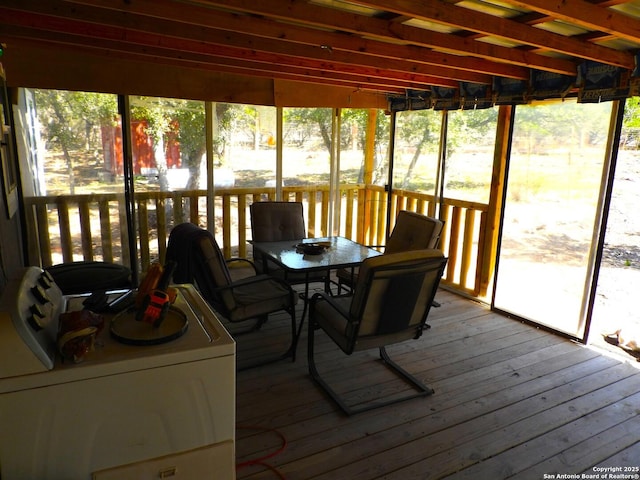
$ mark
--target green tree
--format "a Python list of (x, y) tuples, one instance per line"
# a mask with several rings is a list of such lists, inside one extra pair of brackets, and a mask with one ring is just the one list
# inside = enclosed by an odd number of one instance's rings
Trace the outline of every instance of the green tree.
[[(576, 142), (581, 145), (588, 144), (593, 144), (603, 141), (608, 130), (609, 117), (606, 113), (610, 111), (610, 105), (607, 101), (599, 105), (592, 105), (593, 114), (586, 117), (583, 112), (585, 105), (572, 101), (560, 102), (549, 102), (544, 104), (519, 106), (516, 107), (516, 124), (517, 128), (514, 132), (514, 145), (529, 155), (535, 154), (543, 141), (548, 145), (550, 137), (559, 145)], [(597, 110), (603, 113), (597, 115)]]
[(406, 172), (401, 184), (401, 188), (406, 188), (413, 177), (414, 171), (421, 154), (425, 148), (434, 148), (437, 144), (440, 128), (440, 113), (429, 110), (419, 110), (406, 115), (397, 116), (396, 132), (406, 143), (414, 145), (414, 151)]
[(247, 138), (254, 149), (258, 149), (260, 140), (260, 120), (257, 108), (250, 105), (231, 105), (226, 113), (228, 118), (226, 124), (229, 130), (228, 135), (232, 132), (239, 133)]
[(102, 148), (102, 138), (97, 134), (101, 131), (97, 127), (107, 126), (112, 127), (116, 125), (116, 120), (118, 112), (117, 99), (115, 95), (90, 92), (68, 92), (71, 98), (71, 103), (75, 104), (73, 108), (74, 112), (84, 122), (85, 132), (85, 147), (87, 151), (93, 150), (96, 159), (99, 152)]
[(640, 128), (640, 97), (631, 97), (626, 100), (625, 105), (625, 109), (623, 119), (623, 126), (626, 128)]
[(45, 143), (60, 150), (65, 161), (69, 184), (69, 193), (75, 194), (76, 179), (74, 172), (74, 160), (73, 151), (83, 149), (88, 152), (93, 151), (93, 155), (97, 158), (98, 147), (99, 143), (96, 134), (96, 123), (113, 125), (117, 111), (117, 98), (113, 95), (109, 95), (86, 92), (76, 92), (52, 90), (35, 90), (35, 98)]
[(318, 132), (322, 140), (324, 146), (327, 152), (331, 152), (331, 139), (332, 119), (333, 109), (329, 108), (292, 108), (284, 110), (284, 122), (294, 128), (288, 130), (286, 134), (288, 138), (295, 142), (299, 146), (303, 144), (313, 137), (315, 132)]
[[(364, 150), (366, 142), (367, 128), (369, 116), (369, 109), (342, 109), (341, 148), (347, 148), (351, 145), (355, 145), (363, 151), (363, 156), (360, 170), (357, 181), (360, 183), (364, 181), (364, 169), (365, 165)], [(383, 111), (379, 110), (376, 116), (374, 148), (373, 183), (378, 184), (379, 182), (386, 181), (386, 171), (388, 155), (387, 146), (388, 148), (389, 125), (390, 127), (389, 117), (385, 115)]]
[(629, 148), (640, 148), (640, 97), (631, 97), (626, 100), (623, 121), (623, 129), (621, 139), (622, 147)]
[(200, 181), (200, 168), (203, 156), (206, 151), (205, 120), (204, 102), (199, 101), (142, 97), (137, 97), (131, 108), (131, 117), (136, 120), (145, 120), (147, 124), (147, 134), (153, 139), (155, 161), (158, 172), (160, 190), (164, 191), (168, 190), (166, 153), (171, 137), (179, 143), (181, 164), (189, 170), (189, 182), (186, 188), (198, 188)]
[(199, 188), (200, 182), (200, 169), (203, 157), (206, 152), (205, 111), (203, 102), (189, 101), (174, 112), (173, 121), (170, 125), (174, 132), (177, 130), (177, 136), (180, 146), (180, 150), (182, 166), (188, 168), (190, 173), (187, 189), (195, 189)]

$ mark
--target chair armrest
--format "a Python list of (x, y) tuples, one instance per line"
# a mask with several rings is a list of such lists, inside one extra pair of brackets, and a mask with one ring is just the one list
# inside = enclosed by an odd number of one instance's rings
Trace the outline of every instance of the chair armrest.
[(318, 292), (313, 295), (310, 300), (310, 313), (313, 312), (316, 303), (320, 301), (326, 301), (334, 310), (345, 318), (351, 321), (350, 313), (339, 304), (334, 299), (347, 298), (352, 298), (351, 294), (345, 295), (339, 295), (333, 296), (325, 292)]
[(246, 263), (250, 265), (253, 271), (254, 275), (255, 275), (257, 271), (254, 262), (248, 259), (239, 257), (233, 257), (231, 258), (226, 260), (226, 264), (230, 264), (234, 262), (242, 262)]
[(277, 283), (281, 285), (291, 292), (293, 292), (293, 290), (289, 284), (283, 280), (274, 277), (267, 274), (261, 274), (240, 279), (233, 282), (228, 285), (217, 287), (217, 290), (232, 290), (235, 288), (248, 285), (266, 282)]

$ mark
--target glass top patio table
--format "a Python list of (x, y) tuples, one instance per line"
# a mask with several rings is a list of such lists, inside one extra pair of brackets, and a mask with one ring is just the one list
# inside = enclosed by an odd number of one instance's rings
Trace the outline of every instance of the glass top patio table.
[[(255, 250), (262, 253), (265, 262), (270, 261), (281, 267), (284, 271), (286, 282), (287, 274), (302, 274), (306, 279), (304, 283), (304, 293), (299, 294), (304, 303), (303, 308), (292, 351), (292, 357), (295, 362), (297, 344), (301, 333), (308, 308), (309, 296), (309, 285), (313, 272), (326, 271), (325, 291), (330, 294), (330, 284), (328, 277), (328, 272), (333, 269), (344, 268), (354, 268), (360, 265), (365, 259), (381, 255), (381, 252), (340, 236), (325, 237), (271, 242), (251, 242)], [(326, 242), (327, 246), (320, 254), (304, 254), (298, 245), (302, 243), (319, 243)]]
[[(325, 237), (271, 242), (251, 242), (254, 248), (259, 251), (270, 260), (286, 270), (300, 272), (310, 272), (357, 266), (368, 258), (378, 256), (381, 252), (346, 238), (338, 236)], [(328, 247), (318, 254), (305, 254), (296, 246), (301, 243), (319, 243), (327, 242)]]

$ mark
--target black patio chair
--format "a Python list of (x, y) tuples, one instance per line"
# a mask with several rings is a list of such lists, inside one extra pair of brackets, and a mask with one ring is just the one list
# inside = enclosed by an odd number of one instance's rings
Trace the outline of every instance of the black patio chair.
[[(250, 216), (252, 235), (252, 240), (258, 242), (293, 241), (300, 241), (306, 237), (306, 229), (303, 206), (302, 202), (272, 201), (255, 202), (250, 205)], [(325, 284), (325, 289), (328, 289), (328, 272), (317, 272), (310, 274), (285, 273), (283, 269), (267, 260), (259, 251), (253, 249), (253, 259), (258, 273), (267, 273), (278, 278), (282, 278), (292, 285), (321, 282)]]
[[(431, 389), (390, 359), (385, 347), (389, 345), (420, 337), (447, 261), (442, 252), (436, 249), (429, 249), (382, 255), (364, 260), (352, 295), (332, 296), (324, 292), (315, 294), (311, 299), (308, 332), (308, 354), (309, 372), (313, 380), (324, 389), (343, 411), (349, 415), (433, 393)], [(390, 399), (378, 399), (358, 405), (350, 405), (320, 376), (315, 362), (314, 351), (317, 330), (323, 330), (344, 353), (350, 355), (357, 351), (379, 348), (380, 359), (415, 389), (408, 395), (394, 396)]]
[[(414, 212), (403, 210), (398, 213), (395, 225), (384, 247), (384, 254), (396, 253), (400, 252), (423, 249), (433, 249), (438, 248), (440, 237), (444, 224), (441, 220)], [(339, 269), (336, 272), (339, 294), (344, 287), (352, 288), (357, 279), (358, 273), (358, 269)]]
[[(285, 282), (265, 274), (258, 274), (233, 281), (222, 253), (214, 237), (210, 232), (191, 223), (182, 223), (172, 229), (167, 246), (166, 259), (175, 261), (177, 265), (173, 275), (174, 283), (193, 283), (197, 289), (212, 308), (230, 322), (255, 322), (247, 331), (259, 330), (266, 321), (269, 314), (284, 310), (291, 316), (291, 342), (287, 351), (278, 357), (259, 363), (262, 364), (289, 356), (295, 360), (296, 344), (296, 322), (295, 307), (298, 297), (289, 285)], [(243, 261), (253, 265), (247, 259), (233, 259), (229, 261)]]

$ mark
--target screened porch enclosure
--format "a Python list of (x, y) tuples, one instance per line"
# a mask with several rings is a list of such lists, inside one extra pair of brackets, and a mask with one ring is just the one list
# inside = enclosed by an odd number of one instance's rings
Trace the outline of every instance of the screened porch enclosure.
[[(131, 97), (127, 111), (118, 110), (118, 96), (89, 94), (96, 109), (68, 111), (69, 123), (76, 127), (76, 138), (66, 146), (46, 140), (55, 126), (45, 112), (66, 95), (82, 99), (82, 92), (34, 91), (23, 89), (20, 93), (35, 100), (42, 130), (29, 151), (41, 152), (24, 165), (25, 201), (30, 262), (44, 266), (73, 261), (107, 261), (129, 265), (141, 276), (153, 261), (163, 262), (169, 233), (174, 225), (188, 220), (214, 232), (226, 256), (249, 256), (250, 224), (249, 207), (253, 202), (278, 199), (303, 202), (309, 237), (340, 235), (368, 245), (383, 246), (399, 210), (409, 210), (440, 218), (445, 224), (440, 247), (450, 260), (441, 284), (535, 323), (540, 317), (522, 307), (527, 303), (510, 289), (530, 297), (532, 278), (524, 273), (524, 257), (509, 242), (513, 225), (526, 235), (536, 232), (538, 255), (554, 260), (546, 265), (554, 271), (566, 267), (558, 248), (558, 234), (584, 265), (579, 281), (570, 283), (576, 292), (571, 301), (562, 298), (557, 308), (574, 308), (575, 315), (561, 315), (584, 326), (592, 262), (597, 234), (593, 221), (601, 197), (600, 182), (605, 172), (605, 158), (617, 149), (608, 135), (612, 101), (593, 108), (570, 100), (538, 106), (506, 106), (467, 111), (412, 110), (387, 113), (376, 109), (286, 108), (141, 97)], [(554, 214), (566, 209), (567, 217), (576, 217), (577, 206), (586, 205), (583, 223), (560, 222), (558, 232), (539, 229), (538, 214), (556, 192)], [(583, 332), (552, 323), (544, 325), (580, 339)], [(503, 277), (493, 299), (496, 259), (500, 259)], [(131, 153), (123, 145), (122, 125), (129, 125)], [(588, 202), (568, 188), (575, 185), (581, 193), (590, 185)], [(516, 128), (512, 139), (505, 136), (514, 120)], [(525, 276), (507, 278), (509, 270)], [(88, 114), (96, 116), (92, 122), (83, 121)], [(535, 242), (525, 239), (524, 246), (533, 247)], [(24, 119), (32, 112), (24, 108)]]
[[(72, 261), (106, 261), (126, 264), (142, 274), (153, 260), (162, 262), (171, 226), (188, 220), (213, 230), (227, 257), (248, 255), (247, 241), (251, 239), (249, 209), (251, 202), (280, 199), (303, 202), (309, 236), (342, 235), (369, 245), (382, 246), (399, 210), (405, 209), (443, 218), (447, 224), (442, 245), (451, 258), (446, 281), (472, 295), (479, 295), (480, 284), (487, 284), (488, 273), (477, 270), (488, 203), (438, 196), (438, 147), (442, 116), (431, 111), (399, 113), (405, 133), (398, 136), (399, 153), (394, 158), (393, 179), (389, 172), (391, 116), (374, 109), (281, 108), (140, 97), (130, 98), (128, 115), (119, 115), (116, 96), (38, 90), (32, 93), (43, 126), (40, 139), (43, 144), (56, 123), (45, 115), (61, 99), (72, 105), (86, 95), (100, 110), (71, 109), (67, 116), (78, 132), (71, 147), (50, 142), (41, 158), (34, 158), (24, 171), (37, 172), (43, 170), (44, 188), (34, 176), (25, 197), (30, 259), (45, 266)], [(125, 151), (121, 125), (130, 124), (131, 151), (132, 219), (127, 218)], [(86, 132), (85, 117), (90, 114), (95, 116)]]

